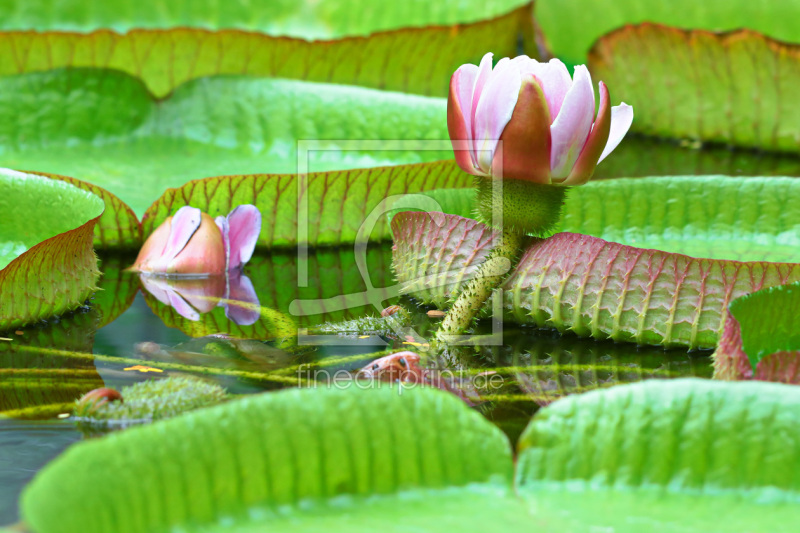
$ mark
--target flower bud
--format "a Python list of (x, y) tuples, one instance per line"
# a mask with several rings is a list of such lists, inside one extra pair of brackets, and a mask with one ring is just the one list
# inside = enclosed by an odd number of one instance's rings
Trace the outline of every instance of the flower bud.
[(261, 229), (261, 217), (257, 207), (250, 205), (239, 205), (226, 217), (219, 217), (215, 220), (198, 209), (187, 206), (182, 207), (172, 216), (167, 218), (149, 237), (142, 248), (131, 270), (154, 275), (185, 275), (194, 276), (217, 275), (241, 268), (252, 256)]
[(451, 78), (448, 106), (448, 127), (458, 165), (472, 175), (530, 181), (537, 183), (572, 186), (589, 182), (596, 167), (622, 140), (633, 120), (633, 109), (625, 103), (610, 108), (608, 91), (602, 81), (599, 86), (600, 100), (599, 110), (595, 119), (595, 100), (591, 77), (585, 66), (577, 65), (572, 79), (564, 64), (556, 58), (544, 64), (525, 56), (501, 59), (492, 69), (492, 53), (484, 56), (479, 67), (471, 64), (462, 65)]

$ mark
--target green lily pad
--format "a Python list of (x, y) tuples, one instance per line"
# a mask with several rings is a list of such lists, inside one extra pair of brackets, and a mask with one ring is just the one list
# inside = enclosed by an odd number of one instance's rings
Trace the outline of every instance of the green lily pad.
[[(0, 98), (0, 116), (6, 117), (0, 130), (0, 142), (5, 148), (0, 157), (0, 165), (72, 176), (104, 188), (132, 207), (139, 216), (167, 187), (180, 187), (190, 179), (218, 175), (297, 172), (299, 164), (307, 163), (309, 171), (412, 163), (447, 158), (451, 153), (446, 129), (445, 100), (352, 87), (296, 81), (226, 77), (197, 80), (182, 86), (166, 99), (157, 102), (139, 81), (117, 71), (80, 69), (52, 71), (0, 78), (0, 87), (6, 98)], [(363, 202), (386, 194), (447, 186), (448, 175), (438, 177), (428, 186), (424, 175), (412, 173), (412, 169), (384, 169), (309, 176), (309, 183), (321, 191), (309, 200), (310, 207), (332, 185), (331, 194), (339, 194), (357, 182), (347, 201)], [(263, 189), (266, 193), (259, 206), (267, 219), (281, 193), (281, 208), (297, 212), (297, 180), (263, 176), (242, 178), (251, 188), (249, 198)], [(201, 182), (202, 195), (210, 202), (242, 203), (242, 193), (233, 198), (217, 188), (224, 181)], [(415, 140), (415, 146), (397, 151), (374, 141), (384, 139)], [(297, 139), (319, 139), (305, 158), (298, 159)], [(450, 180), (468, 183), (468, 177), (451, 165)], [(374, 140), (350, 150), (341, 139)]]
[[(800, 42), (800, 30), (794, 22), (800, 15), (800, 3), (796, 0), (763, 0), (757, 3), (750, 0), (710, 0), (701, 3), (690, 0), (673, 0), (669, 2), (641, 2), (637, 0), (616, 0), (612, 2), (598, 2), (594, 0), (537, 0), (535, 7), (536, 22), (541, 29), (548, 48), (555, 55), (572, 64), (584, 63), (588, 51), (595, 41), (603, 35), (627, 25), (648, 22), (689, 29), (695, 28), (716, 31), (725, 31), (748, 28), (782, 41)], [(691, 71), (684, 68), (682, 72), (686, 74)]]
[(176, 4), (155, 0), (127, 0), (111, 9), (94, 2), (35, 1), (0, 5), (0, 46), (0, 76), (65, 67), (93, 67), (113, 69), (137, 76), (160, 99), (185, 82), (202, 77), (218, 75), (242, 75), (288, 78), (351, 84), (405, 92), (447, 96), (449, 74), (465, 62), (476, 62), (489, 50), (501, 57), (515, 54), (521, 36), (528, 50), (533, 53), (532, 3), (528, 0), (462, 1), (448, 0), (433, 8), (423, 0), (378, 7), (366, 0), (337, 0), (321, 2), (220, 2), (209, 0)]
[(529, 502), (535, 522), (560, 531), (612, 530), (622, 532), (789, 532), (795, 528), (800, 489), (793, 467), (800, 458), (798, 419), (800, 395), (794, 386), (763, 383), (725, 383), (688, 379), (627, 385), (566, 398), (537, 413), (518, 443), (517, 486), (520, 495)]
[(0, 305), (0, 330), (16, 327), (70, 311), (83, 304), (95, 289), (95, 284), (99, 275), (92, 245), (94, 226), (104, 210), (103, 200), (91, 193), (81, 190), (67, 183), (39, 176), (5, 170), (0, 172), (0, 212), (4, 213), (0, 227), (0, 240), (3, 244), (0, 260), (0, 291), (3, 295)]
[(800, 284), (794, 283), (762, 290), (739, 298), (731, 303), (721, 340), (714, 355), (715, 377), (722, 379), (758, 379), (800, 384), (800, 327), (796, 310), (800, 304)]
[[(667, 176), (644, 179), (621, 179), (593, 181), (584, 186), (570, 189), (556, 231), (580, 233), (627, 245), (712, 259), (732, 259), (744, 261), (800, 262), (800, 180), (782, 177), (766, 178), (757, 177), (739, 178), (720, 176)], [(437, 211), (472, 218), (476, 210), (475, 191), (466, 188), (428, 191), (406, 203), (406, 210)], [(396, 213), (404, 210), (397, 208), (386, 214), (390, 221)]]
[[(146, 426), (134, 428), (76, 446), (43, 469), (22, 496), (22, 516), (36, 533), (115, 531), (130, 533), (190, 527), (214, 531), (250, 531), (291, 528), (305, 522), (309, 530), (330, 529), (343, 514), (342, 530), (359, 526), (392, 530), (406, 516), (423, 531), (450, 531), (458, 525), (493, 524), (520, 528), (528, 518), (511, 491), (512, 463), (510, 446), (500, 431), (454, 396), (430, 388), (398, 390), (396, 386), (365, 390), (310, 389), (261, 394)], [(116, 490), (98, 491), (102, 486), (113, 486)], [(408, 513), (409, 506), (420, 512)]]
[[(772, 40), (752, 31), (744, 30), (722, 35), (698, 30), (688, 32), (651, 24), (619, 29), (603, 38), (592, 49), (589, 65), (593, 75), (608, 84), (614, 96), (632, 105), (637, 112), (632, 130), (650, 135), (700, 140), (775, 151), (797, 152), (800, 115), (790, 95), (800, 80), (797, 67), (800, 60), (800, 46)], [(787, 16), (782, 8), (776, 11), (782, 18)]]
[(93, 184), (70, 177), (53, 174), (32, 171), (28, 173), (42, 175), (54, 179), (64, 181), (78, 188), (88, 191), (101, 198), (105, 205), (105, 210), (95, 226), (94, 248), (111, 248), (127, 250), (138, 249), (142, 243), (142, 230), (138, 219), (130, 207), (114, 195), (102, 188)]

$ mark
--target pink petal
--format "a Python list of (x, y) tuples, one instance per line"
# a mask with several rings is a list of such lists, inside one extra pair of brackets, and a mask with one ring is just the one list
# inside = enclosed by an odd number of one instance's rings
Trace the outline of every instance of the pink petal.
[(502, 167), (500, 163), (501, 150), (496, 151), (493, 162), (493, 175), (509, 179), (524, 180), (545, 184), (550, 184), (550, 120), (548, 106), (539, 82), (533, 75), (525, 75), (522, 81), (519, 96), (511, 119), (506, 126), (501, 136), (502, 143)]
[(622, 102), (619, 106), (615, 106), (611, 108), (611, 123), (609, 137), (608, 141), (599, 159), (598, 163), (607, 157), (620, 143), (628, 131), (632, 123), (633, 117), (633, 107)]
[(257, 321), (260, 317), (260, 303), (251, 281), (248, 276), (235, 273), (230, 275), (229, 282), (230, 286), (227, 300), (224, 304), (226, 317), (233, 321), (238, 325), (251, 325)]
[(486, 53), (483, 57), (478, 68), (478, 72), (475, 78), (469, 110), (471, 129), (467, 130), (471, 133), (471, 138), (475, 139), (475, 118), (479, 101), (484, 87), (488, 81), (492, 73), (492, 63), (493, 53)]
[(455, 72), (451, 78), (447, 107), (447, 122), (449, 135), (453, 144), (455, 159), (460, 168), (471, 175), (476, 173), (471, 138), (472, 125), (471, 117), (472, 93), (478, 69), (475, 65), (464, 65)]
[(261, 229), (261, 213), (254, 205), (244, 204), (238, 206), (228, 215), (227, 220), (229, 228), (226, 246), (229, 250), (228, 270), (239, 268), (249, 261), (254, 251)]
[(225, 257), (226, 273), (229, 268), (230, 262), (230, 250), (229, 229), (229, 225), (227, 217), (219, 216), (214, 219), (215, 223), (219, 229), (222, 236)]
[(225, 249), (221, 232), (213, 219), (205, 213), (201, 213), (201, 221), (200, 226), (183, 249), (167, 266), (165, 273), (179, 275), (203, 276), (224, 273), (226, 269)]
[(597, 116), (586, 142), (578, 158), (569, 175), (561, 184), (567, 186), (583, 185), (589, 181), (593, 175), (600, 155), (607, 143), (609, 135), (611, 120), (610, 99), (608, 90), (602, 80), (599, 85), (600, 103)]
[(475, 134), (474, 138), (476, 155), (479, 169), (487, 174), (491, 172), (492, 160), (497, 143), (505, 127), (511, 119), (516, 104), (518, 99), (521, 86), (521, 77), (517, 67), (510, 59), (504, 58), (497, 65), (482, 91), (480, 101), (477, 106), (474, 125)]
[(550, 114), (551, 121), (555, 121), (559, 113), (566, 95), (573, 83), (566, 66), (557, 58), (552, 59), (547, 63), (541, 63), (526, 56), (520, 56), (514, 60), (518, 62), (518, 67), (522, 75), (532, 74), (539, 80), (544, 92)]
[(169, 287), (163, 279), (164, 278), (157, 278), (147, 275), (140, 275), (140, 280), (144, 289), (156, 298), (160, 302), (165, 305), (170, 306), (170, 301), (168, 295)]
[(574, 80), (564, 99), (560, 112), (551, 127), (552, 146), (551, 151), (551, 165), (553, 180), (558, 182), (569, 175), (586, 141), (594, 120), (595, 102), (591, 79), (588, 69), (583, 65), (577, 65), (575, 69)]
[(201, 315), (177, 293), (171, 290), (167, 292), (169, 299), (169, 305), (174, 308), (177, 313), (188, 320), (194, 321), (198, 321)]
[(186, 246), (196, 231), (200, 226), (202, 218), (202, 213), (200, 209), (188, 206), (184, 206), (179, 209), (173, 217), (169, 236), (161, 258), (164, 262), (168, 263), (178, 255)]

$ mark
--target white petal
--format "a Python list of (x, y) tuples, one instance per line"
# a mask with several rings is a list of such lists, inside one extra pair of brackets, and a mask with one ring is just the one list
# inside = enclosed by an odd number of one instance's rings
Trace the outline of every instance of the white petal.
[(575, 69), (574, 80), (564, 99), (560, 112), (551, 127), (551, 172), (554, 179), (567, 177), (575, 163), (586, 141), (594, 121), (595, 109), (595, 99), (590, 75), (587, 68), (579, 64)]
[(474, 126), (475, 130), (474, 140), (478, 166), (483, 172), (489, 173), (497, 142), (507, 124), (510, 120), (517, 102), (521, 85), (521, 77), (515, 64), (507, 58), (503, 58), (497, 65), (483, 88), (476, 110)]
[(631, 126), (634, 114), (632, 106), (628, 105), (623, 102), (618, 106), (611, 107), (611, 121), (608, 141), (597, 163), (602, 161), (619, 145)]

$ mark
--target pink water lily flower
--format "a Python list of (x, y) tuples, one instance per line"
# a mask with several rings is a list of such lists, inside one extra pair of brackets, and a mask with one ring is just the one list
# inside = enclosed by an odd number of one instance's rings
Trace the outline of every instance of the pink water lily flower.
[[(599, 83), (600, 105), (595, 119), (595, 98), (590, 74), (584, 65), (576, 65), (573, 79), (564, 64), (558, 58), (543, 64), (526, 56), (502, 59), (492, 69), (492, 53), (487, 53), (479, 65), (464, 64), (452, 75), (448, 102), (448, 127), (458, 165), (466, 172), (480, 176), (493, 176), (545, 184), (580, 185), (590, 180), (598, 163), (617, 147), (629, 129), (633, 119), (633, 108), (626, 104), (610, 107), (608, 90), (603, 83)], [(498, 139), (503, 143), (498, 151)]]
[(217, 275), (241, 268), (252, 256), (261, 228), (261, 214), (255, 206), (246, 204), (237, 206), (227, 217), (219, 217), (215, 220), (197, 208), (186, 206), (180, 208), (173, 216), (169, 217), (152, 233), (143, 246), (131, 270), (156, 275), (189, 275), (194, 276)]

